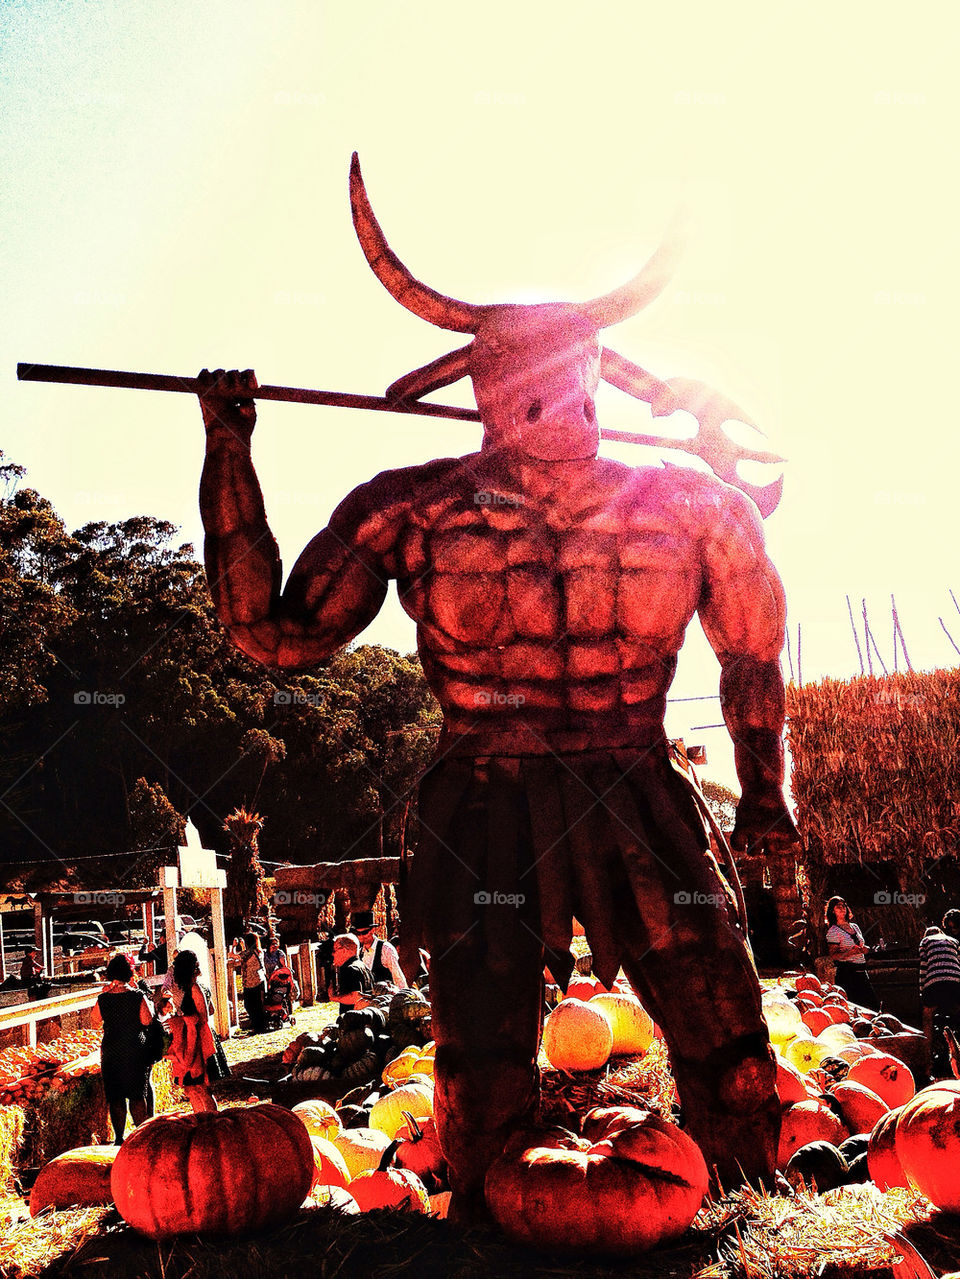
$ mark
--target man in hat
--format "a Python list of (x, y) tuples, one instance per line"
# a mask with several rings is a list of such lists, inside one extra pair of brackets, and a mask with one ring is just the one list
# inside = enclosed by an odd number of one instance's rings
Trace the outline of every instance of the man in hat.
[(376, 936), (373, 910), (355, 911), (351, 917), (351, 926), (359, 941), (360, 947), (359, 957), (370, 972), (374, 983), (387, 982), (401, 989), (408, 989), (408, 984), (401, 968), (397, 949), (388, 941)]

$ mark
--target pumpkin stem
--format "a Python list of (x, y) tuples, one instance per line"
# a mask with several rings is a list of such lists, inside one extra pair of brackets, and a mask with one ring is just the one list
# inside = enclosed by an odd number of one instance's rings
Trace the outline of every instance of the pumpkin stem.
[(401, 1111), (402, 1114), (407, 1122), (408, 1127), (411, 1133), (409, 1140), (416, 1142), (422, 1139), (423, 1133), (415, 1117), (409, 1111)]
[(382, 1173), (388, 1171), (396, 1152), (401, 1144), (400, 1139), (395, 1139), (391, 1143), (384, 1151), (382, 1156), (378, 1165), (377, 1171)]

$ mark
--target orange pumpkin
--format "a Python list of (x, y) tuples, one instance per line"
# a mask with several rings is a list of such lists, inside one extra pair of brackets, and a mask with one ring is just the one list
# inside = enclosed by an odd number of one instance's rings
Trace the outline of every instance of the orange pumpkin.
[(585, 1138), (561, 1130), (517, 1132), (487, 1173), (485, 1190), (488, 1206), (505, 1235), (521, 1243), (576, 1252), (631, 1256), (680, 1237), (699, 1209), (709, 1181), (706, 1165), (698, 1146), (685, 1133), (651, 1113), (634, 1108), (608, 1108), (590, 1113), (584, 1122)]
[(195, 1114), (158, 1116), (141, 1125), (122, 1143), (112, 1167), (111, 1188), (118, 1211), (132, 1227), (157, 1240), (185, 1233), (235, 1233), (281, 1222), (295, 1214), (310, 1191), (314, 1170), (313, 1146), (303, 1122), (290, 1111), (274, 1104)]
[(777, 1168), (784, 1169), (791, 1156), (795, 1151), (812, 1142), (827, 1142), (835, 1146), (849, 1134), (839, 1118), (829, 1108), (818, 1101), (812, 1099), (791, 1105), (783, 1112), (777, 1159)]
[(821, 981), (814, 974), (804, 973), (797, 977), (794, 984), (797, 992), (807, 994), (813, 993), (820, 994), (823, 988)]
[(427, 1183), (438, 1180), (443, 1174), (446, 1166), (439, 1142), (435, 1119), (431, 1117), (419, 1120), (408, 1112), (405, 1112), (406, 1123), (397, 1131), (397, 1138), (400, 1143), (395, 1156), (395, 1165), (413, 1172)]
[(293, 1113), (299, 1116), (311, 1136), (315, 1136), (330, 1140), (342, 1130), (341, 1120), (333, 1106), (321, 1099), (311, 1099), (293, 1106)]
[(653, 1020), (636, 997), (617, 993), (602, 993), (592, 997), (588, 1006), (598, 1008), (609, 1020), (613, 1036), (611, 1055), (645, 1054), (653, 1040)]
[(814, 1007), (802, 1013), (802, 1021), (815, 1037), (829, 1025), (834, 1024), (832, 1018), (825, 1008), (818, 1008)]
[(777, 1076), (776, 1086), (781, 1105), (793, 1104), (810, 1099), (810, 1094), (804, 1082), (804, 1078), (798, 1070), (787, 1063), (777, 1054), (776, 1060)]
[(573, 973), (565, 993), (565, 997), (586, 1001), (605, 990), (601, 985), (598, 979), (592, 975), (584, 975)]
[(360, 1173), (350, 1185), (350, 1191), (360, 1208), (361, 1212), (382, 1208), (411, 1211), (426, 1214), (430, 1214), (430, 1197), (423, 1183), (415, 1173), (408, 1169), (389, 1166), (399, 1143), (394, 1141), (384, 1152), (377, 1170)]
[(576, 999), (567, 999), (562, 1001), (546, 1019), (543, 1031), (543, 1049), (552, 1066), (561, 1070), (591, 1070), (604, 1065), (610, 1057), (613, 1045), (613, 1033), (608, 1019), (602, 1011)]
[(112, 1167), (119, 1148), (114, 1145), (91, 1145), (70, 1150), (56, 1157), (42, 1168), (31, 1190), (29, 1205), (31, 1217), (49, 1206), (60, 1209), (75, 1205), (84, 1207), (113, 1204), (110, 1183)]
[(840, 1110), (842, 1119), (851, 1133), (869, 1133), (889, 1109), (888, 1105), (875, 1093), (861, 1084), (846, 1079), (832, 1086), (829, 1093), (835, 1098)]
[(919, 1092), (903, 1106), (896, 1124), (895, 1150), (907, 1179), (939, 1209), (952, 1213), (960, 1212), (960, 1081), (934, 1083)]
[(903, 1105), (912, 1098), (916, 1090), (914, 1079), (910, 1070), (903, 1062), (889, 1054), (878, 1052), (861, 1057), (852, 1064), (847, 1078), (849, 1082), (859, 1083), (869, 1088), (893, 1108)]
[(328, 1186), (335, 1186), (346, 1189), (351, 1179), (343, 1156), (332, 1142), (324, 1138), (311, 1135), (310, 1139), (314, 1158), (314, 1171), (311, 1195), (317, 1187)]
[(896, 1152), (896, 1131), (897, 1123), (902, 1107), (887, 1111), (877, 1122), (870, 1134), (867, 1153), (867, 1162), (870, 1178), (881, 1191), (900, 1186), (906, 1187), (909, 1183)]

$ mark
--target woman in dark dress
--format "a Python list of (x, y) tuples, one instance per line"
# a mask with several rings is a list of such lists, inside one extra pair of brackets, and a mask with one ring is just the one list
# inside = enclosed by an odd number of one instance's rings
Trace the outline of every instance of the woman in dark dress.
[(107, 983), (92, 1011), (93, 1026), (103, 1026), (101, 1054), (101, 1073), (116, 1145), (122, 1144), (128, 1105), (134, 1124), (139, 1126), (147, 1117), (151, 1067), (145, 1056), (144, 1031), (152, 1020), (152, 1012), (134, 979), (134, 966), (126, 955), (119, 954), (110, 959), (106, 969)]

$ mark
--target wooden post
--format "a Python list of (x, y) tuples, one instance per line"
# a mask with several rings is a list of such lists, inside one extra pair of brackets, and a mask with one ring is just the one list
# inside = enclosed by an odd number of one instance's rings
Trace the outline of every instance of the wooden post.
[(179, 884), (179, 874), (178, 867), (162, 867), (160, 887), (162, 888), (163, 895), (168, 966), (172, 966), (175, 952), (178, 946), (177, 888)]
[(214, 946), (214, 976), (215, 984), (214, 997), (216, 1029), (221, 1038), (229, 1038), (231, 1033), (231, 1021), (228, 994), (227, 969), (227, 958), (223, 904), (223, 893), (226, 887), (226, 871), (218, 868), (217, 873), (218, 886), (210, 889), (212, 934), (212, 939)]
[(146, 942), (151, 949), (154, 945), (155, 934), (154, 913), (154, 905), (152, 899), (145, 901), (142, 905), (142, 918)]
[(302, 942), (299, 948), (301, 1000), (304, 1007), (313, 1005), (316, 1001), (316, 981), (310, 946), (310, 942)]
[(0, 982), (5, 981), (7, 975), (6, 971), (5, 952), (4, 935), (2, 913), (0, 913)]

